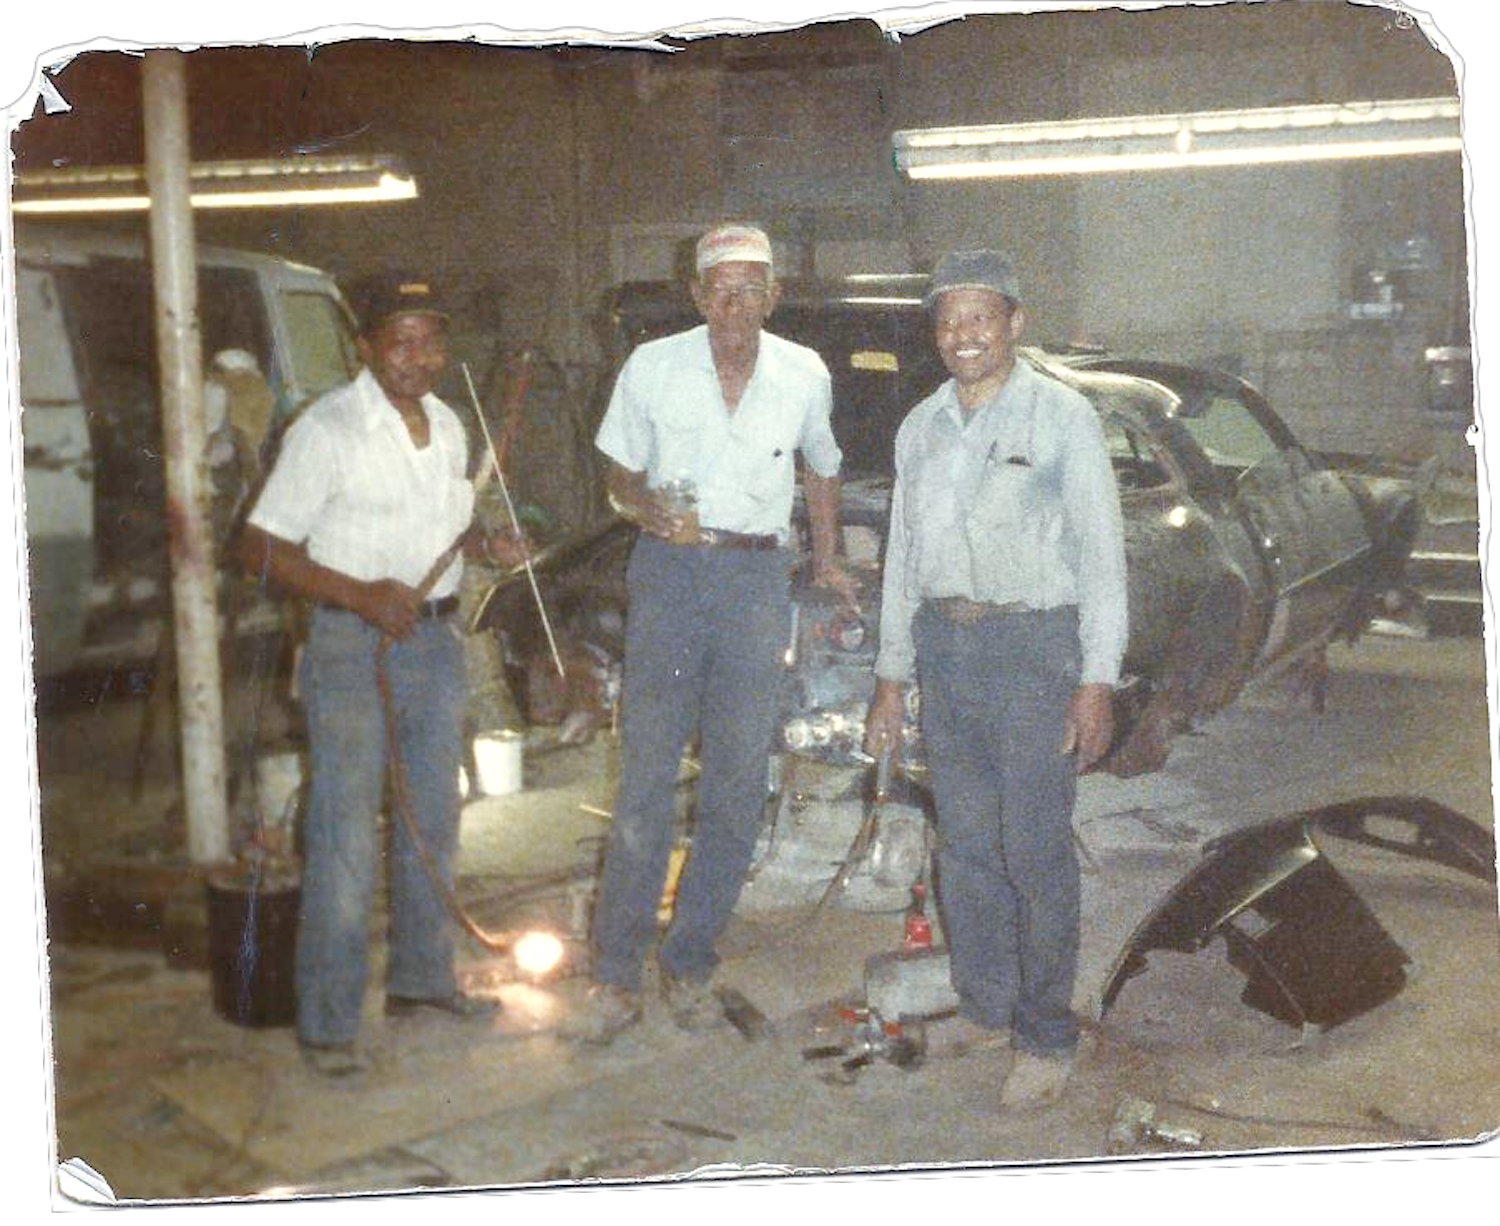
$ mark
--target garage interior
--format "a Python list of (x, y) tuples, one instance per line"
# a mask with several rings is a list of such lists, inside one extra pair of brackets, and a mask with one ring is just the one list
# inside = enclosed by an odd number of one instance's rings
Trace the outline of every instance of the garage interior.
[[(662, 39), (662, 48), (521, 47), (377, 40), (195, 50), (185, 57), (194, 158), (264, 158), (324, 151), (399, 156), (421, 189), (417, 200), (343, 208), (213, 210), (196, 216), (197, 239), (312, 264), (350, 284), (391, 264), (424, 263), (463, 305), (454, 350), (477, 364), (524, 351), (541, 355), (517, 442), (517, 491), (558, 533), (585, 527), (600, 504), (577, 460), (609, 386), (600, 302), (611, 288), (680, 276), (684, 244), (722, 216), (759, 219), (789, 280), (925, 272), (950, 247), (997, 244), (1014, 251), (1028, 296), (1029, 340), (1218, 366), (1258, 386), (1307, 447), (1395, 474), (1436, 462), (1413, 571), (1434, 601), (1423, 634), (1397, 624), (1332, 650), (1321, 711), (1290, 672), (1265, 677), (1174, 747), (1165, 769), (1139, 779), (1086, 778), (1074, 819), (1084, 867), (1083, 940), (1075, 1004), (1088, 1029), (1077, 1072), (1061, 1104), (1025, 1121), (997, 1115), (979, 1052), (907, 1066), (879, 1058), (843, 1079), (807, 1052), (844, 1043), (868, 958), (902, 946), (903, 912), (817, 905), (753, 878), (723, 946), (725, 970), (765, 1023), (708, 1037), (679, 1034), (659, 1009), (608, 1050), (575, 1051), (550, 1032), (583, 985), (575, 975), (533, 984), (503, 960), (471, 947), (460, 970), (507, 1005), (492, 1029), (380, 1018), (376, 975), (366, 1021), (379, 1076), (362, 1090), (331, 1090), (300, 1064), (290, 1029), (232, 1025), (214, 1005), (200, 870), (182, 858), (182, 785), (169, 713), (142, 739), (154, 688), (151, 661), (37, 684), (35, 726), (58, 1160), (82, 1158), (121, 1200), (194, 1200), (720, 1176), (1468, 1144), (1500, 1124), (1500, 953), (1495, 886), (1460, 870), (1329, 838), (1323, 848), (1412, 961), (1396, 997), (1326, 1033), (1305, 1033), (1248, 1008), (1222, 949), (1155, 954), (1101, 1020), (1100, 995), (1124, 943), (1219, 835), (1357, 796), (1424, 796), (1493, 831), (1490, 724), (1478, 589), (1479, 486), (1471, 444), (1469, 259), (1462, 160), (1454, 154), (1017, 180), (914, 181), (893, 168), (892, 134), (916, 128), (1458, 95), (1454, 65), (1411, 18), (1377, 5), (1281, 3), (973, 16), (894, 36), (870, 20), (829, 21), (783, 32)], [(612, 800), (615, 744), (608, 728), (576, 746), (510, 709), (505, 722), (525, 733), (522, 788), (465, 805), (457, 877), (475, 916), (498, 925), (577, 923)], [(12, 134), (16, 171), (142, 162), (140, 58), (91, 50), (48, 73), (72, 110), (29, 117)], [(225, 688), (226, 721), (271, 750), (296, 746), (296, 714), (279, 639), (238, 654)], [(810, 836), (836, 864), (854, 830), (836, 826)], [(1418, 576), (1447, 561), (1459, 579)], [(1441, 593), (1464, 611), (1438, 619)], [(147, 746), (141, 787), (127, 786)]]

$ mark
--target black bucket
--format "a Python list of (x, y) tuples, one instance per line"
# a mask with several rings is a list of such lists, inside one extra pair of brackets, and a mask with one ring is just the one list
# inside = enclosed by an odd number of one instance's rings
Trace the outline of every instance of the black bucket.
[(300, 885), (264, 881), (257, 873), (207, 881), (209, 958), (215, 1010), (228, 1022), (247, 1027), (287, 1027), (295, 1022), (294, 953), (300, 901)]

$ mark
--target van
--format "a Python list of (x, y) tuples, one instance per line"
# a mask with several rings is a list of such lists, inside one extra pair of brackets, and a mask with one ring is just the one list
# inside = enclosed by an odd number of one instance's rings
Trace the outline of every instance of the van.
[[(170, 611), (161, 420), (151, 265), (145, 238), (18, 221), (15, 237), (19, 378), (34, 661), (36, 677), (152, 659)], [(359, 368), (351, 315), (331, 276), (317, 269), (256, 253), (204, 246), (197, 256), (200, 325), (206, 374), (216, 354), (234, 350), (240, 369), (253, 368), (269, 403), (270, 434), (307, 402), (353, 377)], [(249, 492), (246, 472), (211, 467), (217, 512), (242, 506)], [(239, 631), (271, 626), (269, 606), (259, 605), (236, 619)]]

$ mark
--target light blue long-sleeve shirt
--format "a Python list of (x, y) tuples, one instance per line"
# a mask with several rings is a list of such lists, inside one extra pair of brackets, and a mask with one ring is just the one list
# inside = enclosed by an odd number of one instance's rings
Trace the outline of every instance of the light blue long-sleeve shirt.
[(1076, 604), (1080, 614), (1081, 683), (1117, 684), (1128, 632), (1125, 558), (1119, 497), (1098, 415), (1084, 396), (1019, 359), (1000, 391), (966, 420), (952, 379), (915, 407), (903, 422), (895, 444), (896, 473), (885, 566), (876, 675), (904, 683), (913, 676), (912, 618), (922, 600), (956, 596), (993, 604), (1021, 603), (1036, 610)]

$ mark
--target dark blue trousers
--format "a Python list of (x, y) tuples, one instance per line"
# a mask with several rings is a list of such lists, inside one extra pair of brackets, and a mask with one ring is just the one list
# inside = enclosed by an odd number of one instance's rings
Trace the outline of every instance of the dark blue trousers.
[(701, 766), (691, 850), (678, 886), (673, 919), (657, 957), (662, 970), (676, 978), (697, 982), (709, 978), (718, 962), (715, 946), (737, 901), (762, 822), (777, 696), (790, 639), (789, 552), (674, 545), (643, 534), (628, 569), (629, 600), (621, 714), (621, 777), (592, 928), (595, 981), (638, 990), (644, 956), (656, 935), (656, 916), (673, 839), (675, 786), (682, 752), (696, 731), (701, 737)]
[(1070, 1007), (1078, 953), (1080, 878), (1070, 827), (1076, 788), (1073, 756), (1061, 754), (1067, 712), (1081, 673), (1076, 608), (994, 614), (972, 625), (955, 624), (929, 605), (921, 606), (913, 624), (921, 702), (921, 717), (938, 817), (938, 890), (961, 1012), (983, 1025), (1012, 1028), (1016, 1046), (1041, 1054), (1071, 1052), (1077, 1041), (1077, 1023)]

